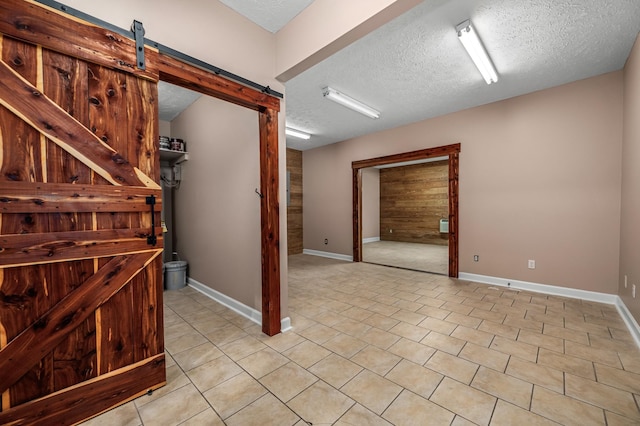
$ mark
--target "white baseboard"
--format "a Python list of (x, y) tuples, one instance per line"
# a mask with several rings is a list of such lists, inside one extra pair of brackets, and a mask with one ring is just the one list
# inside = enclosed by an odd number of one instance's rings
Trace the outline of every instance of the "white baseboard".
[(311, 255), (339, 260), (342, 260), (352, 262), (353, 260), (353, 256), (329, 252), (320, 251), (307, 249), (303, 249), (303, 254)]
[(458, 278), (464, 280), (495, 285), (505, 287), (522, 290), (527, 290), (535, 292), (591, 301), (610, 304), (616, 304), (617, 295), (614, 295), (602, 293), (543, 284), (501, 278), (475, 274), (465, 273), (459, 273)]
[[(203, 284), (192, 278), (188, 277), (186, 282), (189, 286), (228, 308), (257, 324), (261, 326), (262, 324), (262, 317), (261, 312), (215, 290)], [(281, 332), (285, 332), (291, 330), (292, 328), (290, 317), (281, 319)]]
[(615, 305), (637, 345), (640, 347), (640, 327), (620, 297), (616, 295), (569, 288), (529, 282), (468, 273), (459, 273), (458, 279), (512, 288), (519, 290), (524, 290), (553, 295)]
[(620, 315), (627, 326), (638, 347), (640, 347), (640, 326), (626, 306), (621, 298), (617, 295), (617, 301), (616, 306)]
[(363, 244), (375, 242), (379, 242), (380, 241), (380, 237), (372, 237), (368, 238), (363, 238), (362, 242)]

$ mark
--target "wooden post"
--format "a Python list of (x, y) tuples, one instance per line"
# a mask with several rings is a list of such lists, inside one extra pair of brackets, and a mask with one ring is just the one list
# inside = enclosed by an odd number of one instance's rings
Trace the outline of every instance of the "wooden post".
[(266, 108), (259, 111), (260, 132), (261, 204), (262, 252), (262, 331), (270, 337), (281, 332), (280, 305), (280, 250), (279, 209), (278, 192), (279, 188), (278, 145), (278, 114), (276, 110)]

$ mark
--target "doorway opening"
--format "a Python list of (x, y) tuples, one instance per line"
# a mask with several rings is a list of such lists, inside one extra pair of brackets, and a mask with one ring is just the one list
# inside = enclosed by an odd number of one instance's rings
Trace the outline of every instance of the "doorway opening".
[(191, 64), (160, 52), (159, 57), (159, 80), (253, 110), (258, 112), (259, 140), (260, 187), (255, 189), (260, 198), (261, 257), (262, 261), (261, 275), (262, 331), (270, 337), (281, 332), (280, 297), (280, 263), (279, 240), (280, 229), (279, 218), (279, 171), (278, 138), (278, 115), (280, 108), (280, 100), (270, 94), (253, 89)]
[(458, 277), (458, 198), (459, 160), (460, 144), (454, 144), (445, 146), (358, 161), (352, 162), (353, 213), (353, 261), (358, 262), (363, 262), (363, 171), (369, 168), (392, 165), (410, 165), (440, 157), (448, 159), (448, 222), (442, 222), (447, 225), (448, 263), (446, 274), (451, 277)]
[(427, 159), (362, 169), (362, 200), (363, 262), (395, 267), (444, 275), (448, 275), (449, 254), (448, 249), (448, 223), (449, 219), (448, 196), (448, 156)]

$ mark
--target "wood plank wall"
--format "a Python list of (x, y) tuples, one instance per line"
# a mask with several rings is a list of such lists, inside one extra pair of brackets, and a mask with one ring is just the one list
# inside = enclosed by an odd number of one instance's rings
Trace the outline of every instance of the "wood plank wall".
[(429, 163), (390, 168), (380, 170), (380, 240), (448, 245), (448, 234), (440, 234), (439, 229), (439, 219), (448, 217), (448, 160)]
[(302, 174), (302, 151), (287, 148), (286, 152), (287, 158), (286, 167), (290, 177), (290, 203), (287, 207), (287, 215), (288, 233), (287, 237), (288, 245), (288, 255), (299, 254), (303, 252), (303, 196), (302, 191), (303, 187)]

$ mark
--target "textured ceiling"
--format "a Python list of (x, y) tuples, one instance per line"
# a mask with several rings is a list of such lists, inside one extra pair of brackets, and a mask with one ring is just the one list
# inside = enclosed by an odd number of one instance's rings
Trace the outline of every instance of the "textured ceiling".
[[(640, 1), (636, 0), (433, 0), (423, 2), (403, 15), (286, 83), (287, 125), (313, 134), (309, 142), (287, 136), (287, 146), (303, 150), (402, 125), (582, 79), (622, 68), (640, 28)], [(454, 26), (468, 18), (472, 20), (500, 75), (498, 84), (486, 85), (457, 38)], [(327, 85), (343, 92), (381, 111), (381, 119), (372, 120), (323, 98), (320, 90)]]
[[(640, 28), (640, 0), (426, 0), (406, 13), (285, 83), (286, 119), (288, 126), (311, 133), (312, 137), (308, 141), (287, 137), (287, 147), (305, 150), (394, 127), (621, 69), (624, 65)], [(266, 28), (278, 29), (308, 5), (310, 0), (220, 0)], [(467, 19), (471, 19), (499, 72), (498, 84), (487, 85), (458, 41), (454, 26)], [(375, 121), (323, 98), (321, 88), (331, 86), (381, 111), (381, 118)], [(161, 109), (165, 102), (160, 92)]]
[(314, 1), (312, 0), (219, 0), (224, 4), (270, 32), (275, 33)]
[(160, 81), (158, 85), (159, 111), (159, 120), (170, 121), (176, 118), (179, 114), (197, 100), (202, 94), (186, 89), (161, 81)]

